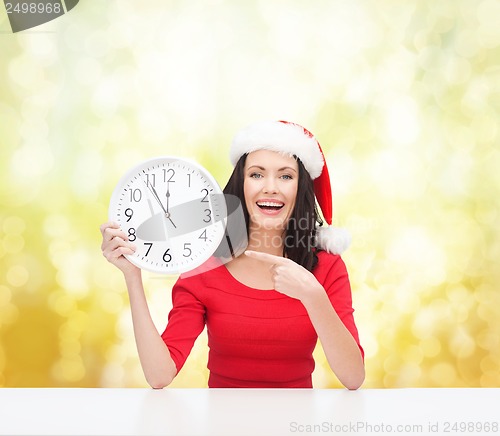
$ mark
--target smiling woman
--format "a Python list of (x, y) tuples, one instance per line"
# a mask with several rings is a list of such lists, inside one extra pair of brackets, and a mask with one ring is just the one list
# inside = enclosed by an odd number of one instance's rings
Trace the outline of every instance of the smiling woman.
[(244, 196), (247, 209), (251, 217), (250, 223), (252, 228), (252, 234), (258, 232), (260, 228), (267, 229), (274, 229), (281, 231), (285, 228), (294, 207), (297, 194), (298, 178), (298, 164), (293, 157), (277, 155), (274, 151), (260, 150), (251, 153), (246, 159), (245, 165)]
[(330, 178), (320, 145), (309, 131), (296, 124), (278, 121), (255, 123), (238, 134), (233, 142), (231, 153), (235, 168), (223, 193), (240, 198), (244, 213), (248, 243), (245, 255), (232, 252), (232, 259), (226, 264), (215, 257), (208, 262), (220, 264), (207, 269), (203, 266), (180, 277), (172, 290), (173, 305), (165, 331), (160, 335), (151, 320), (139, 269), (128, 262), (123, 256), (134, 252), (135, 248), (125, 233), (112, 223), (101, 225), (103, 237), (102, 251), (106, 258), (123, 271), (129, 292), (135, 336), (142, 366), (147, 380), (154, 389), (168, 386), (182, 368), (199, 334), (207, 325), (209, 352), (209, 387), (311, 388), (314, 365), (313, 352), (319, 337), (330, 367), (342, 384), (350, 389), (357, 389), (364, 381), (364, 356), (353, 317), (351, 293), (346, 267), (339, 255), (341, 250), (336, 229), (317, 230), (316, 225), (322, 224), (315, 203), (316, 197), (326, 223), (332, 223)]

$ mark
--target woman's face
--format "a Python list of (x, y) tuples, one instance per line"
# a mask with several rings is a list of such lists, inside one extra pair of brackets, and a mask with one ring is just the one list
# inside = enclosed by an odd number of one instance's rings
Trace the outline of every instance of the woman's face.
[(260, 229), (269, 230), (284, 229), (295, 205), (298, 186), (298, 165), (295, 159), (273, 151), (265, 150), (259, 150), (248, 154), (245, 165), (244, 178), (244, 193), (246, 206), (250, 217), (250, 229), (255, 230)]

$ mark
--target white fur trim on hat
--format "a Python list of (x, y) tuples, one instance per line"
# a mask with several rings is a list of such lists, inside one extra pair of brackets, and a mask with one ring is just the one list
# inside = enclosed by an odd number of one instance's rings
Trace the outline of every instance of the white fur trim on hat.
[(326, 227), (317, 227), (316, 238), (317, 246), (322, 249), (328, 252), (335, 254), (340, 254), (346, 250), (349, 246), (351, 242), (351, 235), (346, 229), (342, 228), (338, 228), (331, 226)]
[(301, 160), (312, 179), (318, 178), (323, 169), (324, 161), (321, 150), (315, 138), (306, 134), (301, 126), (277, 121), (262, 121), (253, 124), (245, 128), (236, 134), (231, 145), (230, 155), (230, 159), (233, 165), (236, 165), (240, 157), (244, 154), (263, 149), (279, 152), (289, 155), (295, 155)]

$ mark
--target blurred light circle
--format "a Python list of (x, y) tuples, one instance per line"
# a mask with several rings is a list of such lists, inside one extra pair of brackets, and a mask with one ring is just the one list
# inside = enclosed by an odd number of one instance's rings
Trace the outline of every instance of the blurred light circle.
[(30, 277), (29, 273), (25, 266), (21, 265), (14, 265), (8, 269), (6, 275), (6, 279), (9, 284), (14, 287), (21, 287), (25, 285), (28, 281)]

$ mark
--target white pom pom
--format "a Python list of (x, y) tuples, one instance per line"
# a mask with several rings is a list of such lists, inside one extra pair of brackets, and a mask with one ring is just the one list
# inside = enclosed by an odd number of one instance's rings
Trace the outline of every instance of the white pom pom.
[(328, 252), (335, 254), (340, 254), (346, 250), (349, 246), (351, 242), (351, 235), (346, 229), (342, 228), (338, 228), (331, 226), (326, 227), (318, 227), (316, 235), (317, 243), (318, 248), (322, 249)]

